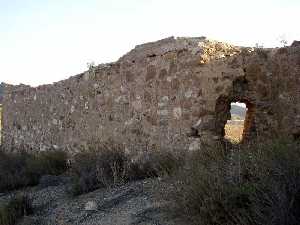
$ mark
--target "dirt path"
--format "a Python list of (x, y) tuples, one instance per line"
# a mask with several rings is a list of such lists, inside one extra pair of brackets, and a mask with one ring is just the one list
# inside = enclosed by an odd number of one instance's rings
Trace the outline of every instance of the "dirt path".
[[(66, 192), (66, 186), (49, 187), (37, 190), (37, 189), (31, 190), (35, 212), (33, 216), (25, 218), (19, 225), (108, 225), (179, 225), (180, 223), (174, 219), (166, 212), (167, 202), (163, 200), (158, 192), (160, 192), (168, 185), (156, 179), (151, 179), (140, 181), (109, 189), (100, 189), (90, 193), (73, 198), (69, 197)], [(90, 201), (97, 202), (97, 210), (91, 211), (85, 210), (85, 204)]]

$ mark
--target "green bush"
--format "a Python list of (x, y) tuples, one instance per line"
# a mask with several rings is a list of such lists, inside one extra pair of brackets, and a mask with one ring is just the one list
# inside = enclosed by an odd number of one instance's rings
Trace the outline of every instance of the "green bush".
[(24, 195), (17, 195), (9, 200), (9, 201), (0, 205), (0, 225), (12, 225), (16, 224), (17, 220), (21, 218), (25, 215), (28, 215), (32, 213), (32, 204), (31, 200), (28, 196)]
[(248, 146), (238, 146), (226, 151), (220, 148), (214, 149), (206, 149), (193, 154), (189, 159), (183, 170), (173, 178), (176, 189), (174, 196), (178, 212), (192, 224), (205, 225), (211, 224), (218, 225), (239, 225), (237, 224), (250, 225), (262, 224), (267, 225), (293, 225), (300, 224), (300, 144), (281, 141), (273, 141), (275, 142), (264, 144), (259, 144)]
[(67, 154), (63, 152), (59, 151), (55, 151), (43, 152), (37, 154), (21, 153), (5, 153), (0, 151), (0, 192), (8, 191), (24, 187), (38, 184), (40, 177), (47, 174), (52, 175), (58, 175), (64, 172), (67, 168)]

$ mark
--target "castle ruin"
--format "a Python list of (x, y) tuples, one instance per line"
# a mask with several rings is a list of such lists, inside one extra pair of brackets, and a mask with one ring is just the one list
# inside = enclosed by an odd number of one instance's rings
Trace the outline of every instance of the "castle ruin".
[(159, 149), (163, 148), (189, 150), (200, 149), (202, 144), (211, 145), (224, 139), (224, 125), (230, 117), (230, 103), (239, 101), (246, 104), (248, 109), (245, 121), (243, 141), (259, 138), (289, 137), (295, 139), (300, 138), (300, 43), (295, 41), (290, 47), (268, 49), (237, 47), (224, 43), (208, 40), (204, 37), (194, 38), (170, 38), (138, 46), (115, 62), (92, 67), (88, 71), (57, 83), (35, 87), (20, 85), (15, 86), (2, 83), (0, 87), (0, 99), (2, 106), (2, 148), (8, 151), (14, 151), (24, 147), (33, 151), (40, 151), (57, 148), (73, 152), (88, 148), (94, 144), (112, 140), (125, 146), (129, 151), (139, 151), (143, 149)]

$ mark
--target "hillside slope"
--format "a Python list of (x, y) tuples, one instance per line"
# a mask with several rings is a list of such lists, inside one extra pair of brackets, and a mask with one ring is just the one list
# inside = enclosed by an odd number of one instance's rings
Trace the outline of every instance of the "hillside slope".
[(243, 107), (236, 105), (231, 105), (231, 109), (230, 112), (232, 116), (235, 116), (241, 118), (239, 119), (244, 119), (246, 115), (247, 109)]

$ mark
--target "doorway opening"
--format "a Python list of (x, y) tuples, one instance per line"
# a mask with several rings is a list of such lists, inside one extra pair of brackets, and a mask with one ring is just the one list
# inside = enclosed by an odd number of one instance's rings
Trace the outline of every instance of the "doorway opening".
[(215, 124), (215, 131), (218, 136), (224, 140), (229, 141), (233, 143), (248, 142), (250, 139), (255, 138), (256, 132), (255, 120), (256, 106), (251, 101), (244, 97), (230, 97), (222, 95), (217, 99), (216, 104), (215, 113), (216, 111)]
[(224, 127), (225, 135), (224, 133), (224, 138), (231, 142), (232, 143), (239, 143), (243, 140), (243, 136), (245, 128), (245, 121), (248, 109), (246, 103), (240, 102), (232, 102), (230, 105), (230, 117), (227, 121)]
[(221, 95), (216, 99), (215, 114), (215, 132), (218, 137), (224, 140), (227, 140), (234, 143), (247, 142), (252, 140), (250, 139), (257, 137), (256, 126), (256, 102), (255, 98), (251, 97), (251, 93), (248, 86), (248, 80), (244, 77), (238, 77), (233, 81), (233, 85), (232, 89), (228, 95)]

